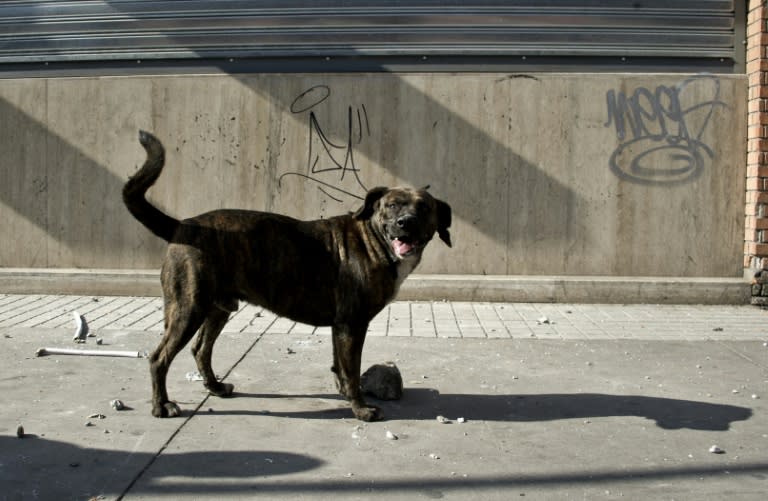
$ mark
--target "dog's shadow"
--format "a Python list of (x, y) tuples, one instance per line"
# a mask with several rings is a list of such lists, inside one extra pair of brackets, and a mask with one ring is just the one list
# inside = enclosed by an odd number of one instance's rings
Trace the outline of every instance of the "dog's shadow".
[[(752, 416), (752, 409), (732, 405), (677, 399), (643, 396), (587, 393), (563, 394), (488, 395), (476, 394), (443, 394), (433, 389), (406, 389), (402, 399), (397, 401), (381, 401), (368, 397), (370, 403), (381, 407), (386, 421), (409, 420), (432, 420), (441, 415), (451, 419), (462, 417), (468, 420), (526, 422), (625, 416), (646, 418), (655, 422), (657, 426), (666, 429), (687, 429), (717, 431), (727, 431), (733, 422), (747, 420)], [(314, 395), (254, 394), (236, 393), (234, 397), (245, 398), (280, 399), (318, 399), (339, 401), (341, 405), (306, 411), (223, 411), (224, 414), (265, 414), (278, 417), (309, 419), (335, 419), (352, 417), (350, 407), (337, 395), (328, 394)]]

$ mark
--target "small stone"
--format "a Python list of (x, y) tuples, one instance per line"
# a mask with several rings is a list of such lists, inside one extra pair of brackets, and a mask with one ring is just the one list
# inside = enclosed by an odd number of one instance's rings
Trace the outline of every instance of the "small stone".
[(547, 316), (542, 316), (537, 319), (537, 322), (539, 325), (544, 324), (549, 324), (550, 322), (550, 321)]
[(459, 423), (465, 423), (466, 421), (464, 417), (460, 417), (455, 420)]
[(436, 454), (432, 453), (429, 454), (430, 459), (437, 460), (441, 459), (440, 458), (440, 456)]
[(388, 440), (392, 440), (394, 441), (399, 439), (399, 437), (393, 433), (391, 431), (387, 430), (385, 435)]
[(95, 425), (92, 422), (88, 421), (87, 421), (84, 426), (87, 427), (92, 427)]
[(115, 410), (120, 411), (125, 409), (125, 405), (124, 404), (121, 400), (117, 399), (110, 401), (110, 406)]
[(106, 417), (104, 414), (96, 413), (88, 416), (86, 417), (89, 419), (98, 419), (103, 420), (101, 419), (106, 419)]
[(709, 449), (709, 452), (715, 454), (724, 454), (725, 452), (723, 449), (716, 445), (712, 445)]
[(16, 432), (17, 439), (18, 438), (23, 438), (25, 437), (25, 433), (24, 428), (22, 425), (18, 425)]
[(442, 424), (449, 424), (450, 422), (450, 420), (441, 415), (438, 415), (436, 418), (437, 422), (441, 423)]
[(96, 343), (98, 345), (103, 345), (103, 338), (97, 338)]

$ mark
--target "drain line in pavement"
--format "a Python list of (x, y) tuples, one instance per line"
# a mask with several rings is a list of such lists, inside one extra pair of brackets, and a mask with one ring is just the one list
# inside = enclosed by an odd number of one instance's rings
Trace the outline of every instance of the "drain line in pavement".
[[(131, 481), (115, 500), (121, 501), (124, 497), (152, 466), (156, 461), (170, 445), (176, 437), (193, 417), (197, 415), (199, 411), (206, 403), (212, 394), (208, 393), (184, 420), (157, 452)], [(226, 380), (232, 372), (250, 353), (268, 330), (281, 317), (276, 317), (262, 331), (240, 357), (227, 371), (220, 381)]]

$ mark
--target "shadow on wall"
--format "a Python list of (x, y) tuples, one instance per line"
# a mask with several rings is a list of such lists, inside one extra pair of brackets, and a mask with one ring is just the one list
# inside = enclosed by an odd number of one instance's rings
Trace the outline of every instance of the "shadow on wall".
[[(268, 199), (279, 198), (281, 189), (297, 183), (309, 183), (301, 189), (319, 190), (328, 203), (328, 214), (343, 212), (358, 203), (367, 188), (380, 184), (432, 185), (432, 193), (450, 203), (454, 211), (454, 231), (460, 236), (463, 228), (483, 237), (475, 242), (460, 241), (457, 251), (469, 256), (473, 273), (508, 274), (507, 249), (510, 239), (523, 240), (534, 234), (539, 241), (563, 241), (562, 227), (576, 195), (499, 140), (401, 78), (385, 74), (363, 86), (347, 78), (346, 89), (356, 88), (355, 96), (334, 95), (322, 84), (292, 93), (284, 91), (280, 76), (238, 77), (250, 90), (270, 98), (270, 106), (298, 121), (290, 127), (299, 131), (301, 144), (285, 144), (280, 134), (268, 138), (266, 156), (291, 148), (303, 148), (293, 158), (307, 158), (305, 166), (278, 162), (271, 166)], [(152, 118), (153, 124), (137, 123), (123, 131), (97, 134), (100, 140), (120, 145), (97, 145), (101, 152), (124, 148), (136, 157), (115, 159), (122, 166), (102, 166), (41, 122), (0, 97), (2, 148), (5, 160), (0, 196), (3, 207), (24, 218), (5, 227), (18, 241), (0, 257), (3, 266), (142, 268), (156, 266), (164, 246), (135, 222), (122, 205), (120, 193), (125, 180), (113, 173), (124, 165), (140, 165), (144, 154), (135, 139), (136, 129), (157, 127), (169, 150), (169, 164), (177, 160), (177, 150), (186, 140), (163, 119)], [(496, 129), (506, 129), (519, 120), (503, 110), (489, 119), (502, 121)], [(66, 117), (68, 108), (84, 104), (57, 101), (45, 103)], [(365, 95), (391, 94), (396, 102), (379, 99), (365, 105)], [(169, 212), (182, 217), (192, 215), (168, 201)], [(248, 165), (239, 165), (234, 175), (247, 182)], [(435, 244), (433, 263), (444, 262), (439, 256), (449, 251)], [(229, 180), (225, 191), (219, 188), (222, 206), (234, 187)], [(275, 203), (279, 212), (291, 213), (290, 196), (287, 203)], [(252, 119), (247, 106), (237, 118), (246, 124)], [(285, 80), (301, 86), (305, 79), (286, 75)], [(486, 100), (485, 89), (479, 88), (473, 99)], [(204, 172), (212, 184), (221, 180), (213, 172)], [(160, 92), (151, 97), (151, 107), (159, 107)], [(195, 192), (174, 195), (190, 199), (194, 206)], [(136, 112), (136, 116), (151, 116), (146, 109)], [(219, 158), (208, 163), (213, 166), (227, 159)], [(256, 128), (256, 134), (269, 134), (268, 130)], [(195, 124), (184, 125), (186, 131), (194, 130)], [(108, 78), (98, 84), (110, 86)], [(493, 245), (496, 251), (482, 253)], [(205, 133), (219, 136), (215, 129)], [(100, 121), (97, 110), (92, 119)], [(316, 217), (309, 208), (307, 217)], [(109, 96), (109, 88), (100, 91)]]
[[(0, 177), (0, 212), (6, 243), (0, 247), (0, 267), (93, 267), (114, 268), (146, 267), (153, 260), (146, 258), (147, 254), (157, 257), (164, 246), (150, 235), (136, 231), (139, 227), (122, 204), (121, 191), (125, 181), (82, 151), (59, 136), (40, 120), (45, 118), (31, 116), (0, 97), (0, 149), (3, 159)], [(43, 84), (38, 108), (44, 110), (47, 106)], [(137, 150), (136, 164), (141, 162), (141, 151)], [(71, 103), (64, 106), (83, 106), (85, 103)], [(33, 90), (39, 86), (29, 85)], [(103, 137), (114, 137), (111, 133)]]
[[(462, 272), (485, 274), (506, 274), (524, 271), (510, 261), (510, 252), (520, 256), (534, 242), (561, 250), (560, 262), (567, 261), (566, 242), (575, 236), (568, 233), (574, 220), (573, 209), (581, 204), (576, 192), (526, 159), (538, 157), (538, 99), (541, 83), (535, 76), (517, 79), (462, 76), (395, 75), (385, 73), (364, 75), (312, 75), (278, 82), (257, 76), (233, 75), (239, 82), (284, 110), (304, 132), (295, 148), (306, 151), (306, 161), (299, 167), (279, 165), (279, 186), (301, 186), (321, 192), (330, 200), (335, 200), (340, 208), (362, 198), (366, 189), (382, 183), (390, 185), (431, 186), (432, 194), (452, 204), (457, 247), (452, 251), (437, 245), (430, 249), (420, 271), (433, 271), (429, 265), (441, 262), (443, 267), (459, 252), (471, 269)], [(472, 235), (470, 242), (460, 237)], [(558, 136), (565, 132), (548, 131)], [(529, 150), (526, 155), (514, 150)]]

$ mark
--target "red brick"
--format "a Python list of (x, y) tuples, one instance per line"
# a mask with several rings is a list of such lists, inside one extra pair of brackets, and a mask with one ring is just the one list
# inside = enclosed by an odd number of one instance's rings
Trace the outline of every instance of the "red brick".
[(748, 152), (761, 151), (768, 151), (768, 140), (764, 138), (748, 138)]
[[(748, 156), (747, 177), (768, 178), (768, 164), (765, 160), (766, 154), (757, 152), (750, 152)], [(750, 155), (761, 156), (763, 161), (754, 162), (750, 162)]]
[(745, 249), (748, 254), (761, 257), (768, 256), (768, 244), (762, 243), (750, 242), (745, 243)]
[(749, 74), (758, 71), (763, 71), (768, 70), (768, 62), (764, 59), (760, 59), (758, 58), (753, 60), (748, 60), (746, 67), (746, 73)]
[[(748, 114), (748, 125), (755, 125), (759, 124), (768, 125), (768, 113), (760, 112), (752, 112)], [(759, 101), (756, 105), (759, 106)], [(757, 100), (752, 101), (756, 102)]]

